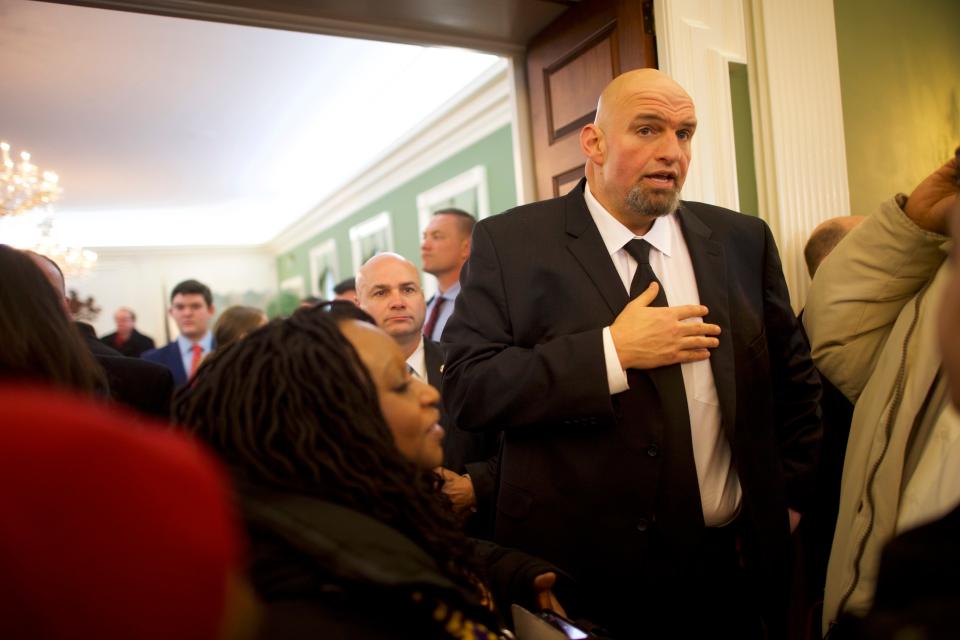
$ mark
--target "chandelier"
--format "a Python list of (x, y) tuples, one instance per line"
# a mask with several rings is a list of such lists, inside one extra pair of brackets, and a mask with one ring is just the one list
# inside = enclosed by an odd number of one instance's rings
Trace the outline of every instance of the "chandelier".
[(0, 152), (2, 156), (3, 166), (0, 172), (0, 217), (17, 215), (39, 206), (50, 204), (58, 198), (62, 190), (58, 185), (58, 175), (51, 171), (40, 172), (38, 166), (30, 162), (31, 155), (25, 151), (20, 152), (20, 162), (16, 163), (10, 158), (10, 144), (0, 141)]
[(72, 277), (84, 274), (95, 266), (98, 259), (97, 253), (81, 247), (69, 246), (60, 243), (52, 236), (53, 219), (48, 217), (38, 225), (40, 232), (40, 237), (30, 248), (33, 252), (46, 256), (58, 264), (65, 276)]

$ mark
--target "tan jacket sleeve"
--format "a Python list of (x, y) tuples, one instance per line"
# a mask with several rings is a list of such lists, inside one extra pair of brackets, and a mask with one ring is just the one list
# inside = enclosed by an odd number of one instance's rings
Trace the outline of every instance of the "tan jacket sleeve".
[(940, 247), (948, 238), (920, 229), (906, 216), (894, 198), (881, 205), (880, 210), (848, 234), (819, 267), (808, 294), (803, 319), (811, 344), (812, 355), (817, 368), (854, 403), (858, 398), (873, 371), (882, 348), (901, 310), (931, 278), (946, 256)]

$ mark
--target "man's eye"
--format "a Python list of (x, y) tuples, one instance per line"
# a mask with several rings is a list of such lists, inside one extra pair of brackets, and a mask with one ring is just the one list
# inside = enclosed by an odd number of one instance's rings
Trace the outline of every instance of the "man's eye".
[(649, 135), (653, 133), (654, 129), (648, 126), (644, 126), (637, 129), (637, 133), (640, 135)]
[(691, 138), (692, 136), (692, 132), (688, 130), (680, 130), (677, 134), (678, 138), (682, 140), (687, 140)]

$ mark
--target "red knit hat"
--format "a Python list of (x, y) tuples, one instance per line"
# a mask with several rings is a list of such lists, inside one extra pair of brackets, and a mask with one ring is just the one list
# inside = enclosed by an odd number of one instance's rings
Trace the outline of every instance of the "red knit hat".
[(241, 572), (241, 538), (231, 506), (225, 476), (211, 457), (183, 437), (139, 417), (50, 390), (0, 384), (0, 638), (60, 639), (64, 638), (213, 640), (218, 637), (224, 613), (228, 574)]

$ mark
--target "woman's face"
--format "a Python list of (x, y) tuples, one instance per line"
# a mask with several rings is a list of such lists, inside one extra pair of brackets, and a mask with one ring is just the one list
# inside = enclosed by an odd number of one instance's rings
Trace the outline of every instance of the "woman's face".
[(411, 374), (395, 341), (380, 329), (365, 322), (349, 320), (339, 324), (344, 335), (354, 346), (376, 385), (380, 407), (386, 422), (392, 433), (396, 445), (402, 455), (422, 469), (427, 470), (441, 466), (443, 459), (442, 442), (444, 431), (438, 424), (439, 414), (437, 407), (439, 395), (436, 389)]

